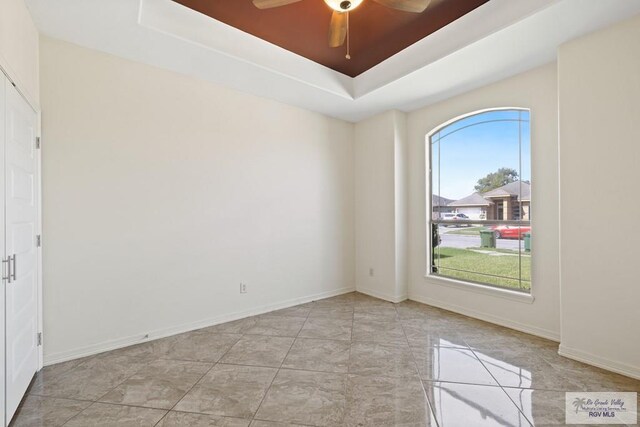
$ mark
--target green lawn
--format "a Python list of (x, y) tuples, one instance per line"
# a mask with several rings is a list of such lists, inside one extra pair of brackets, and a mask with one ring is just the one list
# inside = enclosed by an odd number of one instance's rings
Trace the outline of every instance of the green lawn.
[[(518, 289), (530, 289), (531, 265), (531, 256), (525, 256), (521, 257), (522, 269), (522, 283), (518, 280), (519, 260), (518, 256), (496, 256), (475, 252), (467, 249), (447, 248), (436, 247), (435, 263), (439, 268), (438, 274), (451, 278), (465, 280)], [(510, 278), (494, 277), (494, 276), (504, 276)]]
[(486, 227), (467, 227), (465, 228), (457, 229), (453, 231), (449, 231), (445, 234), (467, 235), (470, 235), (479, 236), (479, 232), (482, 230), (486, 229)]

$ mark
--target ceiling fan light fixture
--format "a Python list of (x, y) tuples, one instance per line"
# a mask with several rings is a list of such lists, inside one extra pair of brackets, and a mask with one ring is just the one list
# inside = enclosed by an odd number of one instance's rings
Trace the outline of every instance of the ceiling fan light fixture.
[(357, 8), (364, 0), (324, 0), (329, 7), (335, 11), (340, 12), (344, 12), (351, 11)]

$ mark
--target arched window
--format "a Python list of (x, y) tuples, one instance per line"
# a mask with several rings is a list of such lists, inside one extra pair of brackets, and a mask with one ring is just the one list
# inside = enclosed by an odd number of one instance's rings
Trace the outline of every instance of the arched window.
[(507, 108), (481, 111), (455, 119), (435, 129), (428, 135), (428, 172), (427, 200), (431, 202), (427, 221), (431, 231), (429, 241), (429, 274), (455, 280), (530, 292), (531, 284), (532, 233), (531, 228), (531, 192), (530, 113), (527, 109)]

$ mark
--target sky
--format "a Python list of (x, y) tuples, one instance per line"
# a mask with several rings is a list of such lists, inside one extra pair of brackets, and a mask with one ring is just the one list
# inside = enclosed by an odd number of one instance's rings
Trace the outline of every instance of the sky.
[[(431, 137), (432, 151), (433, 194), (456, 200), (472, 194), (479, 179), (503, 167), (516, 169), (523, 180), (531, 181), (530, 168), (530, 127), (528, 111), (506, 110), (508, 111), (493, 111), (472, 116), (453, 123), (442, 129)], [(522, 170), (519, 164), (519, 146), (520, 134), (522, 143)], [(519, 115), (522, 121), (518, 121)]]

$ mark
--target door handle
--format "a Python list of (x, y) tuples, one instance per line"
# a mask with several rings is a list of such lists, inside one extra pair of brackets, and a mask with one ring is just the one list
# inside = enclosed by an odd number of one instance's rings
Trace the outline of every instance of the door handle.
[(15, 253), (12, 257), (13, 264), (13, 268), (10, 274), (12, 277), (13, 281), (17, 280), (16, 279), (16, 270), (17, 272), (16, 263), (16, 256)]
[[(2, 266), (3, 264), (2, 273), (3, 275), (2, 280), (7, 280), (8, 283), (11, 283), (11, 261), (10, 263), (11, 258), (10, 257), (6, 259), (3, 259), (2, 262)], [(7, 268), (8, 274), (5, 278), (4, 273), (4, 265), (7, 264)]]

